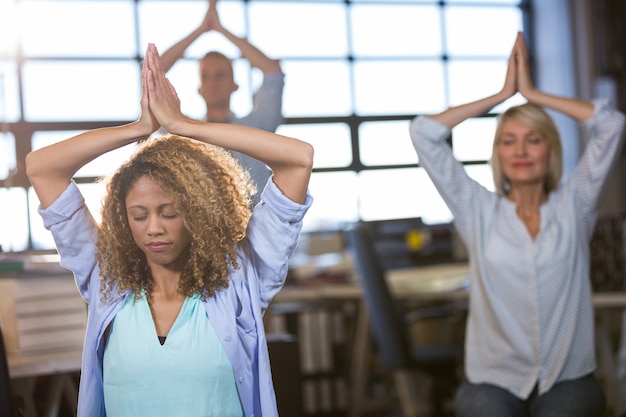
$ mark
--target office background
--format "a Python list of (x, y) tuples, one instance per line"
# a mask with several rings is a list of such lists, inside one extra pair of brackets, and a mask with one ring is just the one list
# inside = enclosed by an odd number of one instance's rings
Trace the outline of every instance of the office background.
[[(268, 55), (281, 60), (286, 79), (283, 110), (286, 120), (277, 132), (310, 141), (317, 150), (311, 190), (317, 201), (307, 217), (306, 230), (332, 229), (346, 221), (422, 217), (426, 223), (450, 222), (450, 214), (420, 166), (408, 138), (408, 122), (417, 114), (430, 113), (495, 92), (501, 87), (508, 57), (516, 32), (523, 29), (531, 49), (536, 85), (555, 94), (588, 98), (600, 95), (613, 98), (624, 111), (624, 41), (626, 37), (618, 16), (625, 16), (623, 1), (560, 0), (338, 1), (219, 0), (222, 23), (240, 36), (245, 36)], [(162, 52), (199, 25), (207, 6), (206, 0), (5, 0), (0, 6), (0, 244), (5, 251), (52, 250), (54, 246), (36, 211), (38, 202), (27, 181), (23, 163), (26, 152), (91, 128), (128, 122), (138, 117), (140, 90), (140, 64), (146, 44), (153, 41)], [(244, 115), (250, 108), (252, 95), (261, 77), (237, 56), (237, 50), (217, 35), (208, 33), (195, 42), (169, 74), (182, 99), (184, 112), (200, 119), (204, 106), (197, 92), (197, 59), (209, 50), (220, 50), (235, 59), (236, 80), (240, 86), (233, 103), (234, 112)], [(495, 118), (489, 117), (468, 121), (454, 130), (452, 146), (472, 177), (492, 189), (488, 161)], [(131, 145), (98, 159), (79, 172), (76, 178), (97, 218), (101, 188), (96, 178), (109, 172), (133, 150)], [(565, 175), (571, 171), (583, 147), (576, 124), (555, 114), (564, 139)], [(604, 211), (623, 211), (623, 169), (618, 165), (606, 193)], [(493, 117), (503, 107), (523, 101), (517, 96), (493, 110)]]

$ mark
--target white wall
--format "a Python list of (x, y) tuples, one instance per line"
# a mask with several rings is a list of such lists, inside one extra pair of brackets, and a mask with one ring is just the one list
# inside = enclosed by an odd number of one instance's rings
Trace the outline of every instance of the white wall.
[[(532, 0), (532, 7), (535, 26), (532, 34), (535, 52), (536, 84), (542, 90), (559, 95), (588, 99), (603, 97), (615, 100), (615, 94), (612, 80), (598, 75), (596, 66), (597, 58), (595, 49), (593, 20), (591, 6), (592, 0)], [(563, 143), (564, 177), (570, 174), (577, 162), (584, 147), (583, 139), (577, 123), (562, 115), (551, 112), (560, 131)], [(601, 213), (620, 213), (626, 210), (626, 199), (624, 195), (624, 180), (626, 172), (623, 161), (619, 161), (608, 181), (601, 204)]]

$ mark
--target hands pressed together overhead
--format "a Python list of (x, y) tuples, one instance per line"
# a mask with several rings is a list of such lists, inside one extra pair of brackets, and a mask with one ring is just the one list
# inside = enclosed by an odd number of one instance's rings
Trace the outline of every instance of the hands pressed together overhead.
[(144, 127), (149, 134), (155, 131), (161, 126), (166, 129), (178, 120), (185, 118), (181, 111), (180, 107), (181, 103), (175, 89), (161, 68), (159, 58), (159, 54), (154, 44), (149, 44), (147, 49), (142, 71), (142, 88), (140, 125)]
[(209, 0), (209, 7), (205, 16), (200, 26), (203, 32), (208, 32), (212, 30), (219, 32), (223, 30), (217, 11), (217, 0)]
[(529, 51), (522, 32), (518, 32), (511, 54), (509, 58), (507, 71), (504, 85), (501, 91), (496, 96), (500, 101), (504, 101), (518, 92), (529, 102), (544, 107), (550, 108), (566, 115), (580, 122), (588, 120), (594, 115), (594, 107), (592, 103), (586, 100), (563, 97), (547, 93), (537, 88), (533, 81), (530, 66)]
[(504, 85), (502, 91), (508, 98), (518, 92), (528, 100), (535, 90), (530, 69), (528, 48), (523, 37), (523, 33), (519, 31), (508, 61), (508, 66)]

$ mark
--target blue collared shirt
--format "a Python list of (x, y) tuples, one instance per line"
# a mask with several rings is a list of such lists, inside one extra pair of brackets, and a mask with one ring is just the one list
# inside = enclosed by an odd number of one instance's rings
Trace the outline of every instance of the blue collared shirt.
[[(283, 285), (286, 277), (289, 259), (296, 248), (304, 215), (313, 202), (309, 194), (304, 204), (297, 204), (284, 196), (271, 180), (263, 193), (261, 202), (255, 207), (247, 229), (247, 233), (238, 250), (239, 269), (229, 269), (230, 280), (228, 288), (219, 291), (204, 303), (209, 317), (218, 318), (212, 323), (232, 365), (241, 401), (247, 417), (278, 416), (262, 316), (264, 311)], [(128, 293), (117, 296), (114, 288), (113, 299), (107, 303), (101, 301), (99, 268), (96, 259), (96, 225), (76, 185), (72, 182), (61, 196), (45, 210), (39, 210), (46, 228), (52, 232), (61, 258), (61, 264), (73, 272), (79, 292), (88, 304), (89, 314), (84, 345), (79, 393), (78, 417), (106, 417), (103, 394), (102, 365), (104, 348), (103, 337), (105, 330), (121, 307)]]

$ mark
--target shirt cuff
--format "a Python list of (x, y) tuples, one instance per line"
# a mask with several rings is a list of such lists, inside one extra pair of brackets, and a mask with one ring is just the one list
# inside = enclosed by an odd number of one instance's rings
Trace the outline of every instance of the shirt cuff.
[(39, 205), (38, 211), (44, 222), (44, 227), (49, 230), (51, 226), (66, 220), (70, 218), (74, 213), (84, 205), (84, 199), (76, 184), (72, 181), (59, 197), (48, 207), (44, 210)]
[(418, 116), (412, 120), (410, 124), (410, 128), (411, 134), (415, 135), (419, 132), (420, 136), (424, 136), (433, 139), (444, 139), (448, 137), (451, 130), (445, 125), (441, 123), (434, 119), (427, 116)]
[(263, 191), (261, 199), (261, 204), (267, 204), (284, 220), (292, 223), (301, 221), (313, 202), (313, 198), (310, 194), (308, 190), (303, 204), (297, 203), (286, 197), (279, 189), (273, 181), (273, 174), (268, 181), (266, 186)]

